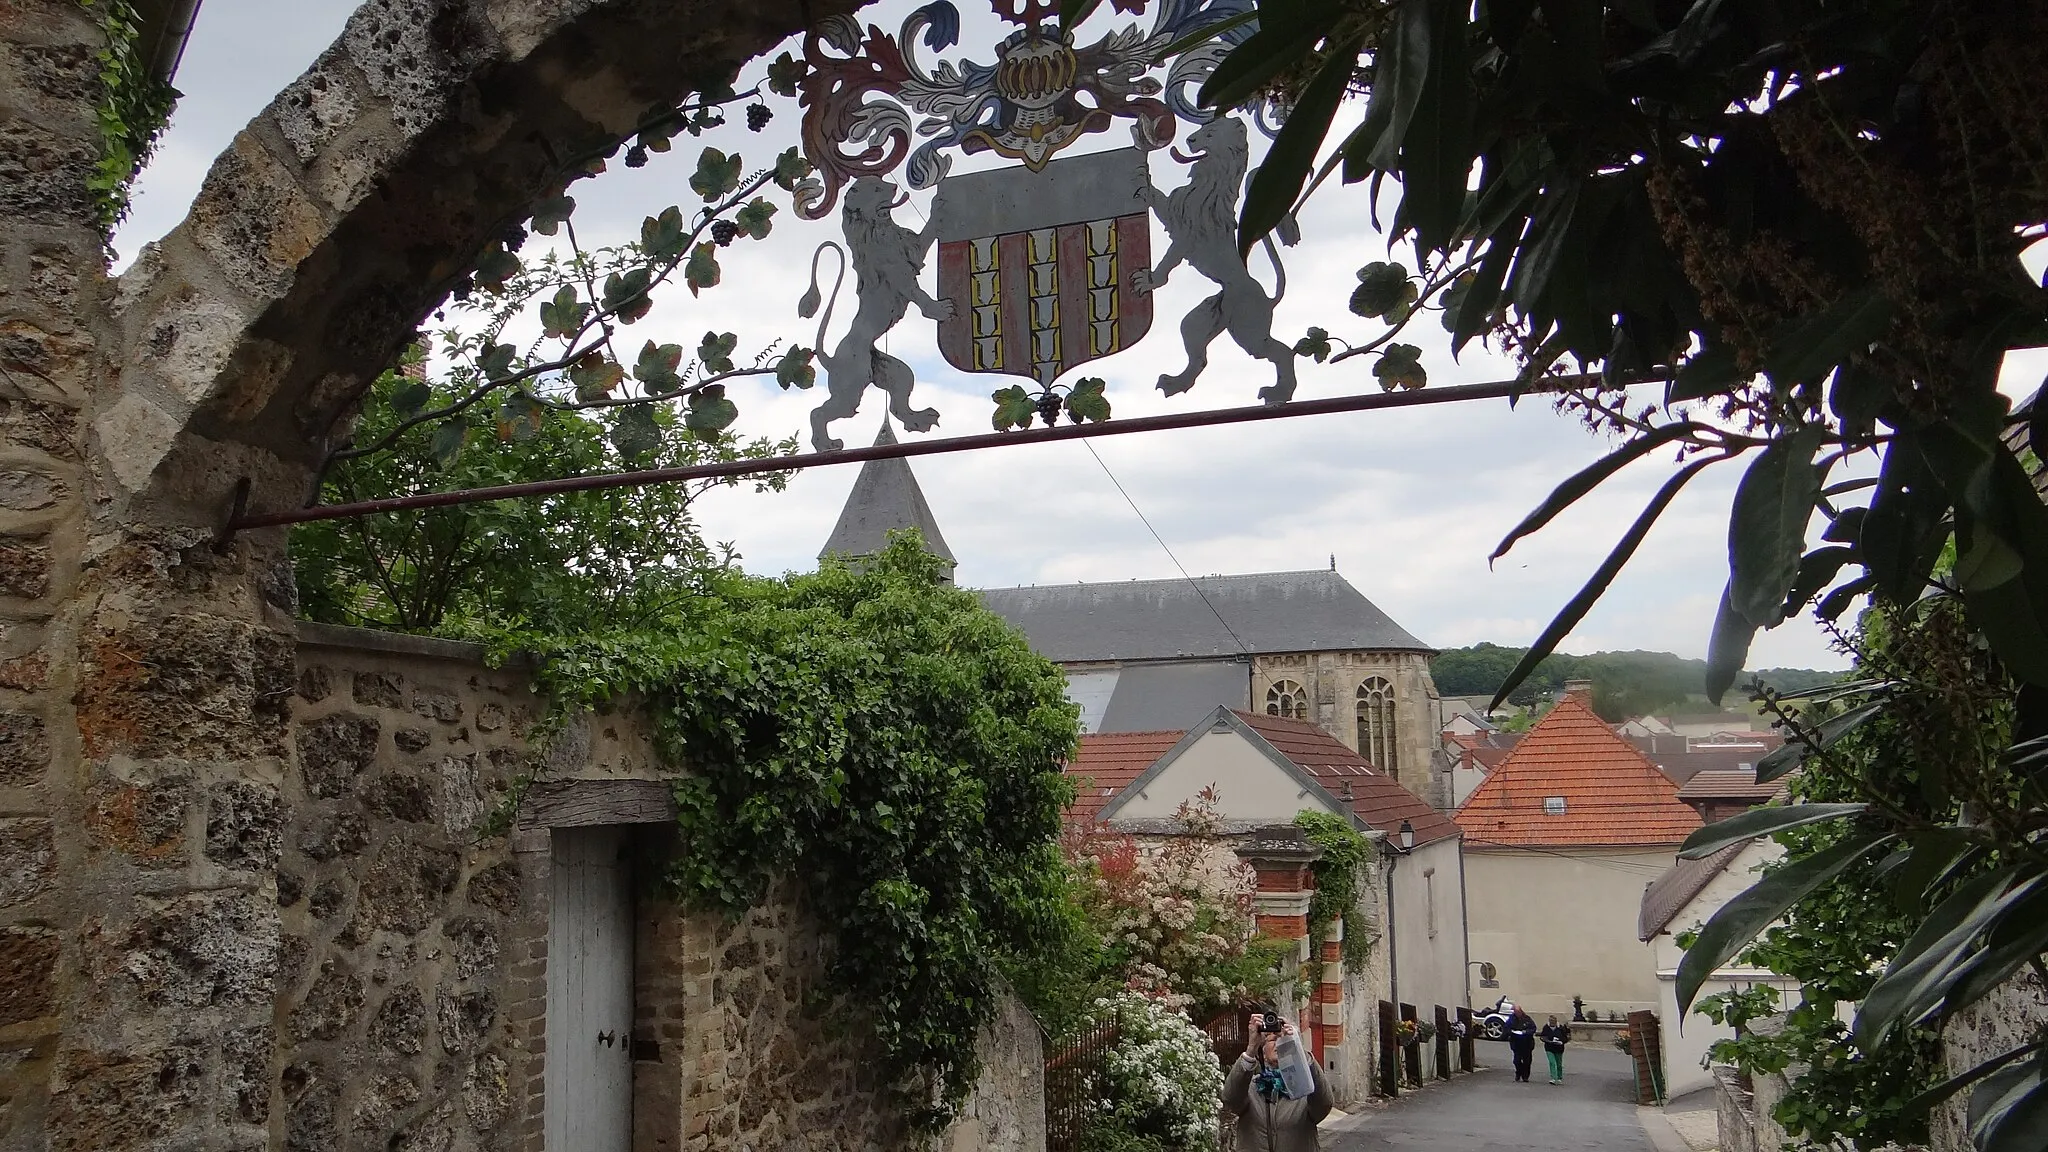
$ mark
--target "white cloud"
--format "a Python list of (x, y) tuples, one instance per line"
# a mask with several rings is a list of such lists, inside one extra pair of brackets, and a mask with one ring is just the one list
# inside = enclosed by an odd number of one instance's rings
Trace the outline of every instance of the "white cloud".
[[(1096, 451), (1190, 573), (1324, 568), (1329, 561), (1412, 632), (1435, 644), (1527, 643), (1588, 576), (1671, 469), (1668, 459), (1635, 465), (1489, 569), (1486, 554), (1556, 482), (1612, 446), (1538, 400), (1408, 409), (1096, 440)], [(1178, 571), (1082, 444), (1071, 442), (922, 458), (912, 463), (970, 585), (1171, 577)], [(333, 0), (276, 5), (254, 0), (208, 0), (178, 82), (187, 95), (157, 161), (140, 181), (135, 215), (118, 240), (124, 254), (183, 214), (213, 153), (326, 45), (352, 6)], [(1564, 645), (1570, 651), (1643, 647), (1700, 656), (1725, 572), (1725, 516), (1736, 473), (1710, 470), (1673, 504), (1632, 564)], [(769, 240), (724, 251), (725, 282), (696, 300), (674, 288), (645, 322), (623, 331), (631, 348), (647, 337), (694, 347), (706, 329), (739, 332), (743, 355), (775, 339), (811, 344), (814, 325), (794, 315), (814, 244), (837, 235), (836, 222), (799, 222), (785, 203)], [(1360, 338), (1377, 330), (1344, 311), (1356, 267), (1389, 256), (1356, 189), (1330, 189), (1304, 215), (1305, 244), (1287, 251), (1288, 287), (1274, 330), (1288, 340), (1315, 323)], [(1185, 269), (1158, 294), (1153, 332), (1141, 346), (1089, 369), (1107, 378), (1118, 416), (1251, 404), (1272, 370), (1219, 339), (1209, 372), (1193, 392), (1170, 400), (1151, 387), (1158, 374), (1182, 366), (1177, 320), (1212, 288)], [(809, 568), (858, 470), (850, 466), (803, 473), (779, 496), (741, 488), (708, 495), (698, 509), (708, 536), (737, 543), (754, 571)], [(586, 243), (616, 243), (635, 236), (641, 218), (671, 203), (698, 204), (686, 183), (700, 142), (684, 137), (642, 169), (614, 168), (573, 188)], [(1010, 380), (958, 374), (936, 355), (933, 326), (913, 313), (885, 345), (919, 370), (918, 400), (941, 411), (940, 436), (986, 430), (992, 391)], [(762, 385), (735, 387), (745, 432), (776, 436), (804, 430), (816, 396)], [(1513, 368), (1476, 345), (1455, 362), (1433, 315), (1412, 326), (1434, 384), (1501, 379)], [(1841, 666), (1818, 629), (1800, 620), (1758, 637), (1751, 664)], [(778, 99), (770, 130), (756, 137), (734, 124), (711, 141), (759, 166), (795, 140), (797, 108)], [(1376, 389), (1365, 357), (1330, 367), (1302, 362), (1300, 397), (1334, 396)], [(834, 432), (855, 445), (872, 439), (883, 405), (875, 397)], [(987, 13), (966, 10), (964, 44), (993, 43)], [(891, 29), (913, 5), (891, 1), (864, 11), (863, 18)], [(1154, 178), (1169, 187), (1181, 180), (1166, 157), (1154, 156)], [(1260, 255), (1253, 267), (1270, 284), (1270, 270)]]

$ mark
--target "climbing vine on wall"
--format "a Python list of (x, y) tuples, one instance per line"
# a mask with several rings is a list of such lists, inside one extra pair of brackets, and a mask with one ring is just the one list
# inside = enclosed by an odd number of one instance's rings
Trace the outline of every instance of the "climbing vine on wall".
[(1071, 788), (1060, 770), (1078, 739), (1077, 709), (1065, 699), (1062, 674), (973, 596), (944, 582), (941, 564), (908, 535), (858, 569), (829, 562), (817, 573), (769, 580), (724, 573), (702, 595), (678, 600), (658, 620), (571, 636), (506, 635), (502, 643), (540, 656), (540, 686), (565, 713), (635, 701), (654, 721), (658, 750), (673, 770), (682, 848), (665, 880), (675, 896), (691, 907), (736, 914), (764, 899), (778, 877), (797, 877), (812, 912), (833, 931), (826, 978), (853, 1017), (870, 1021), (914, 1125), (934, 1131), (951, 1117), (979, 1075), (976, 1039), (998, 1004), (998, 972), (1007, 962), (1055, 947), (1072, 922), (1057, 835)]
[(180, 94), (167, 82), (156, 78), (141, 41), (143, 21), (132, 0), (80, 0), (81, 5), (93, 11), (107, 40), (97, 55), (101, 89), (96, 109), (101, 136), (101, 155), (88, 184), (103, 235), (109, 235), (128, 213), (130, 184), (147, 160)]
[[(1311, 865), (1316, 885), (1308, 913), (1309, 940), (1319, 943), (1331, 924), (1341, 919), (1344, 928), (1343, 957), (1347, 969), (1358, 972), (1369, 959), (1372, 940), (1370, 924), (1359, 904), (1365, 887), (1372, 879), (1373, 843), (1342, 818), (1325, 812), (1301, 811), (1294, 820), (1313, 844), (1322, 849), (1322, 856)], [(1313, 955), (1320, 960), (1320, 950)]]

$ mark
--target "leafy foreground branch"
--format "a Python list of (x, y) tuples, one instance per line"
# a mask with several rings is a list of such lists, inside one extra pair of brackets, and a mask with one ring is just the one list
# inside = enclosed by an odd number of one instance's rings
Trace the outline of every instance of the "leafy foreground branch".
[(681, 853), (665, 879), (670, 892), (689, 907), (736, 915), (764, 898), (777, 877), (796, 877), (811, 908), (833, 931), (825, 972), (844, 1009), (871, 1023), (896, 1089), (917, 1128), (936, 1131), (961, 1104), (980, 1071), (974, 1045), (999, 1003), (1001, 970), (1057, 948), (1071, 927), (1066, 871), (1058, 845), (1061, 812), (1072, 796), (1061, 770), (1079, 730), (1060, 672), (971, 594), (944, 583), (941, 565), (908, 535), (857, 570), (830, 562), (817, 574), (767, 579), (719, 573), (704, 591), (632, 626), (565, 636), (509, 631), (499, 643), (540, 658), (539, 686), (564, 714), (633, 706), (653, 719), (658, 753), (675, 773)]

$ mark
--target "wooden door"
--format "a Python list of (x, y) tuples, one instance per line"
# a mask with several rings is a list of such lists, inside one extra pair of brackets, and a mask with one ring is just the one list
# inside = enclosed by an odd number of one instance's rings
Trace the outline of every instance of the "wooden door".
[(550, 1152), (631, 1152), (631, 1059), (633, 926), (630, 875), (622, 855), (623, 831), (616, 827), (558, 828), (552, 831), (552, 868), (544, 1072), (546, 1149)]

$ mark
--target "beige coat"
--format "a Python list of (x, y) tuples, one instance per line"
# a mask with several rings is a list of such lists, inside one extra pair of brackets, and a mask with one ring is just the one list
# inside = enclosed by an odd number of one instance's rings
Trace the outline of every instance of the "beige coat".
[(1235, 1152), (1319, 1152), (1317, 1126), (1333, 1109), (1333, 1092), (1318, 1062), (1309, 1059), (1315, 1090), (1306, 1098), (1265, 1101), (1252, 1087), (1258, 1064), (1252, 1056), (1242, 1056), (1231, 1066), (1221, 1093), (1222, 1108), (1236, 1114)]

